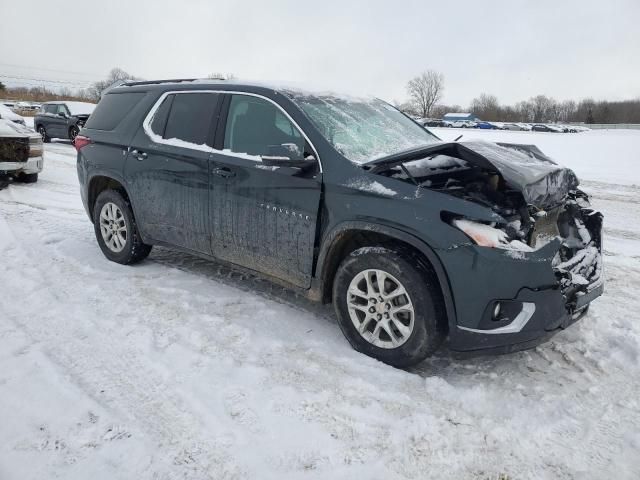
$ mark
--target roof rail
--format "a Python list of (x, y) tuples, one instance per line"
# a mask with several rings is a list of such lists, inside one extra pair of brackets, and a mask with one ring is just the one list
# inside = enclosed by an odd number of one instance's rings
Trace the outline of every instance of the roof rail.
[(149, 85), (157, 84), (170, 83), (191, 82), (199, 79), (192, 78), (190, 79), (170, 79), (162, 80), (140, 81), (127, 82), (121, 85), (125, 86)]

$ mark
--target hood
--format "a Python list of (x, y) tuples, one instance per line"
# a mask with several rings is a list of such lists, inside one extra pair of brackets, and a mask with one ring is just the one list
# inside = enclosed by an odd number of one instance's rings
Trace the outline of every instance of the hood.
[(444, 142), (383, 158), (369, 163), (374, 173), (390, 166), (415, 160), (441, 155), (462, 159), (470, 164), (498, 172), (510, 187), (521, 192), (527, 204), (530, 204), (542, 209), (559, 204), (579, 183), (573, 171), (557, 164), (533, 145), (494, 143), (479, 141), (470, 141), (466, 142)]

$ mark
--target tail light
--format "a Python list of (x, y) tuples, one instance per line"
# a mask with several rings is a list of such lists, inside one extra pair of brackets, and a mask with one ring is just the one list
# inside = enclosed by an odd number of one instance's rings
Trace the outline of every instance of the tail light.
[(90, 138), (83, 135), (77, 135), (74, 141), (74, 145), (76, 149), (78, 152), (84, 147), (93, 142)]

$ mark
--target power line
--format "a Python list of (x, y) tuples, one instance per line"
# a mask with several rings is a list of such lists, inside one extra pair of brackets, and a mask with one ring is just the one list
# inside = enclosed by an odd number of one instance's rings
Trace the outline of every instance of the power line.
[[(33, 70), (41, 70), (60, 73), (64, 73), (74, 75), (79, 75), (89, 79), (89, 77), (86, 72), (79, 72), (66, 70), (46, 68), (47, 67), (38, 67), (8, 63), (4, 63), (0, 62), (0, 66), (13, 67), (26, 69)], [(93, 74), (88, 74), (92, 77), (94, 76)], [(100, 75), (95, 75), (96, 77)]]
[(74, 81), (53, 80), (38, 78), (26, 77), (22, 76), (0, 75), (0, 78), (3, 78), (15, 81), (21, 81), (46, 83), (51, 83), (64, 85), (83, 86), (87, 86), (95, 82), (87, 81), (86, 82)]

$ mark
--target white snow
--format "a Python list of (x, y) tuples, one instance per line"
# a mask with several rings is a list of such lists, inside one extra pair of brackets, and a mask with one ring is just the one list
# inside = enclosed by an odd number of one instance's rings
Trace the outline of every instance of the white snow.
[(590, 180), (622, 185), (640, 185), (640, 151), (638, 147), (640, 140), (640, 130), (594, 130), (578, 133), (552, 133), (517, 131), (479, 130), (442, 128), (428, 128), (445, 141), (453, 141), (462, 134), (462, 141), (476, 140), (537, 145), (544, 153), (560, 164), (572, 168), (581, 180)]
[(349, 187), (358, 189), (358, 190), (376, 193), (387, 196), (393, 196), (397, 195), (397, 192), (393, 190), (386, 187), (380, 183), (374, 180), (367, 180), (360, 178), (351, 180), (347, 185)]
[[(73, 115), (80, 115), (84, 114), (89, 115), (95, 110), (96, 104), (84, 102), (70, 101), (66, 101), (57, 103), (64, 103), (68, 108), (72, 116)], [(55, 101), (51, 103), (56, 103)]]
[[(64, 143), (45, 144), (46, 167), (35, 185), (14, 184), (0, 192), (0, 409), (0, 476), (1, 480), (86, 479), (375, 479), (567, 479), (640, 479), (640, 231), (640, 169), (636, 168), (640, 146), (640, 132), (596, 132), (576, 134), (525, 134), (516, 141), (538, 144), (543, 151), (575, 169), (605, 218), (606, 294), (595, 302), (586, 317), (534, 350), (503, 356), (456, 359), (445, 348), (410, 372), (394, 369), (353, 351), (340, 333), (331, 308), (314, 305), (271, 284), (185, 254), (157, 247), (142, 264), (131, 268), (109, 262), (102, 256), (79, 198), (74, 148)], [(507, 140), (520, 132), (491, 132), (491, 138)]]

